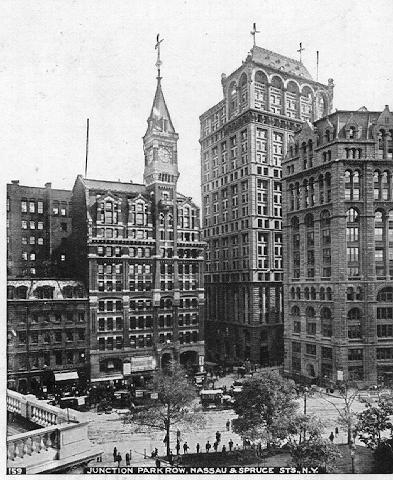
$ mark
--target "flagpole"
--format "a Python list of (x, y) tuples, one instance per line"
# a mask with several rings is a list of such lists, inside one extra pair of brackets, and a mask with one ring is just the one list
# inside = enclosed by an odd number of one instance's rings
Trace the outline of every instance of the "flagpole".
[(86, 139), (86, 149), (85, 166), (85, 179), (87, 176), (88, 160), (88, 156), (89, 138), (89, 118), (87, 118), (87, 122)]

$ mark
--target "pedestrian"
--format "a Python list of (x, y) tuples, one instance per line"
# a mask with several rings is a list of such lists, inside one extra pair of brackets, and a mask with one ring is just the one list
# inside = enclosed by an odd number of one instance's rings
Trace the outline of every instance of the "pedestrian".
[(132, 459), (132, 449), (130, 449), (129, 453), (129, 457), (131, 461)]
[(332, 443), (334, 440), (334, 434), (335, 433), (331, 432), (329, 438)]
[(161, 464), (160, 460), (158, 458), (155, 460), (155, 464), (157, 468), (160, 468)]
[(200, 449), (200, 445), (198, 442), (196, 445), (196, 453), (199, 454)]
[(178, 439), (176, 445), (176, 451), (178, 456), (180, 453), (180, 448), (181, 450), (180, 442)]
[(228, 443), (229, 447), (229, 451), (232, 451), (233, 446), (233, 442), (231, 438)]
[(168, 441), (168, 437), (166, 434), (163, 440), (163, 443), (166, 445)]
[(114, 462), (116, 462), (117, 454), (117, 447), (115, 446), (113, 450), (113, 456)]
[(228, 419), (226, 423), (226, 427), (227, 431), (230, 431), (230, 427), (231, 423), (229, 419)]
[(129, 466), (130, 464), (130, 456), (128, 452), (127, 451), (125, 458), (126, 462), (126, 466)]
[(338, 427), (336, 427), (335, 430), (335, 437), (338, 437), (339, 431)]
[(240, 450), (239, 444), (236, 444), (235, 449), (236, 450)]
[(209, 454), (209, 451), (211, 447), (211, 445), (209, 441), (208, 440), (205, 446), (207, 454), (208, 452)]
[(214, 442), (213, 447), (215, 451), (216, 452), (217, 452), (218, 446), (218, 442), (216, 442), (218, 441)]
[(169, 454), (168, 458), (170, 465), (173, 465), (174, 463), (173, 454), (172, 450), (170, 450), (170, 454)]
[(226, 448), (225, 443), (222, 447), (222, 453), (226, 453)]
[(177, 430), (177, 438), (179, 442), (180, 440), (181, 434), (180, 430)]
[(184, 454), (187, 454), (187, 452), (189, 448), (188, 444), (187, 443), (186, 441), (183, 445), (183, 450)]
[(217, 443), (220, 443), (221, 437), (221, 435), (219, 431), (217, 431), (216, 434), (216, 439)]
[(118, 452), (117, 455), (116, 460), (118, 463), (118, 467), (120, 467), (120, 462), (121, 464), (122, 458), (120, 452)]
[(158, 448), (155, 448), (154, 453), (155, 453), (155, 457), (159, 456), (158, 455)]

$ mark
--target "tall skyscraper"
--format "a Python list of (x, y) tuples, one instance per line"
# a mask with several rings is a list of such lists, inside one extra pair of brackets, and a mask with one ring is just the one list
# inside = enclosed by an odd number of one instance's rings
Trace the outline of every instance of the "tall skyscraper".
[(199, 210), (191, 198), (177, 192), (177, 181), (179, 176), (177, 148), (178, 135), (175, 131), (162, 91), (160, 69), (161, 62), (158, 58), (157, 87), (143, 142), (145, 157), (144, 178), (146, 185), (85, 179), (79, 176), (74, 186), (72, 199), (73, 239), (75, 274), (79, 272), (89, 289), (90, 313), (90, 356), (92, 381), (113, 380), (139, 382), (141, 377), (149, 376), (156, 367), (163, 367), (172, 359), (177, 359), (186, 366), (204, 367), (204, 314), (203, 257), (204, 244), (200, 238)]
[(282, 362), (283, 350), (282, 241), (281, 198), (281, 164), (289, 140), (304, 122), (326, 115), (332, 109), (333, 81), (327, 86), (314, 81), (302, 62), (289, 58), (254, 45), (244, 62), (230, 76), (222, 75), (223, 99), (200, 116), (201, 146), (203, 221), (203, 231), (207, 246), (205, 283), (206, 291), (206, 337), (208, 358), (214, 362), (230, 364), (248, 360), (265, 365)]
[(313, 125), (305, 124), (290, 145), (289, 154), (283, 165), (283, 185), (285, 301), (286, 320), (285, 325), (285, 372), (291, 376), (315, 382), (318, 378), (330, 381), (357, 380), (370, 384), (393, 379), (393, 116), (386, 105), (383, 112), (369, 111), (364, 107), (356, 111), (337, 111), (317, 121)]

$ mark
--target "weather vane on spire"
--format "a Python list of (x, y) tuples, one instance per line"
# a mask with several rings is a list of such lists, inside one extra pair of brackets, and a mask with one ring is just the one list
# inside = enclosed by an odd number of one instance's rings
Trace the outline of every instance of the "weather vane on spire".
[(157, 51), (157, 59), (156, 66), (158, 70), (158, 76), (159, 80), (161, 78), (160, 73), (160, 68), (162, 64), (162, 62), (160, 58), (160, 45), (163, 41), (165, 39), (161, 39), (160, 41), (160, 35), (158, 32), (157, 37), (157, 42), (155, 46), (155, 48)]
[(301, 63), (302, 61), (302, 51), (303, 51), (306, 49), (302, 47), (302, 42), (300, 42), (299, 45), (299, 49), (296, 51), (299, 52), (299, 57), (300, 57), (299, 59)]
[(256, 23), (253, 23), (253, 29), (250, 33), (253, 37), (253, 45), (255, 48), (256, 44), (256, 34), (261, 32), (259, 31), (257, 31), (256, 27)]

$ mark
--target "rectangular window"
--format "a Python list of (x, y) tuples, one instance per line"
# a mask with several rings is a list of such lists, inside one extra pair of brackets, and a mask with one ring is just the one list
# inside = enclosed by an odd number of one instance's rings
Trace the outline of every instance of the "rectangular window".
[(316, 355), (316, 345), (312, 344), (306, 344), (306, 354), (314, 356)]
[(354, 360), (362, 360), (363, 358), (363, 350), (361, 349), (348, 349), (348, 359), (349, 361)]

